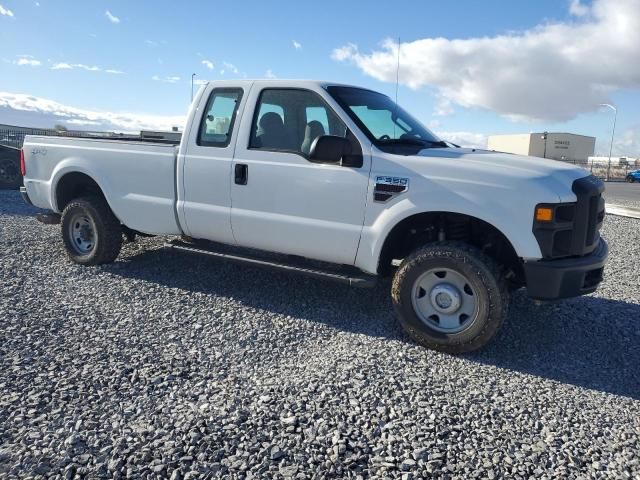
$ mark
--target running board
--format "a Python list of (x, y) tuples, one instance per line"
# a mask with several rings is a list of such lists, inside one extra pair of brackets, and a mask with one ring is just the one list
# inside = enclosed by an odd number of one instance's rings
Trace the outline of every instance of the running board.
[(205, 255), (221, 259), (279, 270), (297, 273), (307, 276), (329, 280), (355, 287), (368, 288), (374, 287), (377, 282), (377, 277), (365, 274), (358, 275), (354, 275), (339, 273), (289, 264), (245, 255), (228, 253), (215, 250), (209, 247), (201, 247), (197, 245), (175, 240), (164, 244), (165, 248), (173, 250)]

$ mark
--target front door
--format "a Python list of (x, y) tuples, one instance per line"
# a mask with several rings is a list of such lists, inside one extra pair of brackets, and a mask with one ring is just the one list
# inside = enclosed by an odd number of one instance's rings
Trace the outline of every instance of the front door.
[[(237, 143), (231, 185), (232, 207), (231, 213), (233, 234), (239, 245), (270, 251), (280, 252), (342, 264), (353, 264), (363, 224), (370, 166), (369, 151), (363, 152), (361, 144), (318, 91), (270, 87), (256, 83), (252, 89), (241, 127), (241, 134)], [(326, 135), (349, 136), (354, 149), (363, 153), (361, 166), (357, 167), (312, 163), (307, 158), (315, 137)], [(253, 114), (250, 106), (255, 106)]]

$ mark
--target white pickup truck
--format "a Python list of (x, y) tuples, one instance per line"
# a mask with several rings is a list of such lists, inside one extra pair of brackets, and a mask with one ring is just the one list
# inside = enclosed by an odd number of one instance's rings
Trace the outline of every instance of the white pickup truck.
[(510, 292), (524, 286), (535, 300), (555, 300), (594, 292), (601, 282), (608, 249), (599, 232), (604, 218), (603, 183), (580, 168), (554, 161), (481, 150), (450, 147), (384, 94), (361, 88), (318, 81), (213, 81), (201, 87), (191, 106), (180, 145), (134, 141), (27, 136), (22, 157), (25, 201), (60, 215), (62, 239), (72, 261), (90, 266), (115, 261), (125, 236), (133, 239), (137, 233), (176, 236), (168, 247), (288, 270), (362, 286), (372, 285), (374, 278), (392, 275), (391, 297), (398, 318), (405, 330), (421, 345), (455, 354), (483, 347), (496, 333), (507, 314)]

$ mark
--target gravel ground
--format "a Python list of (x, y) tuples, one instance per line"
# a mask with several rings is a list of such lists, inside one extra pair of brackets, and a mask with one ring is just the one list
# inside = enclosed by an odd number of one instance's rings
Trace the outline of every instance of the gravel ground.
[(341, 285), (162, 251), (159, 238), (126, 245), (118, 262), (110, 266), (83, 268), (72, 264), (65, 258), (57, 226), (40, 225), (15, 192), (0, 192), (0, 477), (25, 477), (252, 478), (440, 477), (445, 478), (640, 478), (640, 249), (638, 220), (609, 216), (603, 229), (612, 249), (605, 282), (597, 294), (537, 308), (520, 293), (515, 296), (510, 317), (494, 342), (481, 352), (456, 358), (417, 347), (404, 335), (392, 317), (387, 283), (372, 290), (350, 289)]

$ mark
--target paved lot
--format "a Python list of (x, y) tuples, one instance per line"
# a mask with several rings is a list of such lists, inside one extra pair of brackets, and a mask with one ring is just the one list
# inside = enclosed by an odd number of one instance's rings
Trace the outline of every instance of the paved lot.
[(637, 182), (632, 184), (624, 182), (606, 182), (605, 198), (608, 203), (625, 205), (634, 204), (638, 207), (640, 207), (640, 183)]
[(604, 229), (612, 254), (605, 283), (598, 294), (540, 308), (534, 306), (520, 293), (514, 298), (511, 315), (497, 339), (485, 351), (457, 358), (421, 349), (406, 338), (391, 315), (387, 283), (373, 290), (358, 290), (310, 279), (164, 252), (157, 238), (126, 246), (117, 264), (84, 269), (66, 261), (56, 227), (38, 224), (13, 191), (0, 194), (0, 477), (61, 476), (156, 478), (374, 477), (509, 478), (636, 478), (640, 477), (640, 252), (638, 220), (609, 216)]

